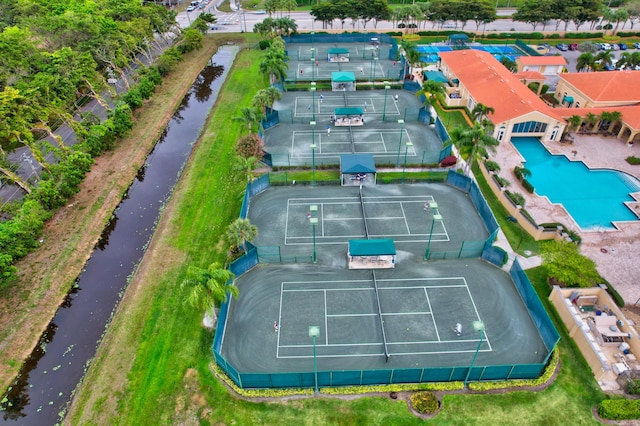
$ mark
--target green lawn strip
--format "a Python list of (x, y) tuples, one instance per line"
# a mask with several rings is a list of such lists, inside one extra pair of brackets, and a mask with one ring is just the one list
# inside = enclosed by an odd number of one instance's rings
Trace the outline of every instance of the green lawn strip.
[[(186, 189), (180, 200), (173, 218), (177, 223), (178, 233), (172, 237), (171, 244), (181, 252), (186, 252), (189, 264), (205, 266), (214, 261), (223, 261), (225, 257), (218, 244), (229, 223), (237, 217), (244, 183), (241, 176), (232, 170), (236, 142), (244, 127), (241, 123), (231, 120), (237, 113), (237, 105), (247, 105), (260, 86), (260, 79), (255, 79), (259, 63), (257, 51), (244, 51), (238, 55), (233, 71), (220, 94), (217, 104), (219, 108), (214, 109), (200, 142), (196, 148), (180, 185)], [(184, 303), (185, 294), (177, 286), (184, 276), (186, 265), (182, 265), (180, 272), (158, 277), (161, 281), (146, 320), (140, 346), (136, 354), (136, 361), (129, 375), (131, 382), (127, 392), (129, 396), (122, 414), (123, 424), (134, 424), (144, 419), (155, 419), (162, 424), (170, 424), (169, 419), (174, 415), (177, 396), (184, 393), (182, 383), (186, 370), (203, 357), (211, 361), (211, 336), (200, 328), (202, 311), (186, 307)], [(207, 345), (201, 346), (202, 333), (208, 334)]]

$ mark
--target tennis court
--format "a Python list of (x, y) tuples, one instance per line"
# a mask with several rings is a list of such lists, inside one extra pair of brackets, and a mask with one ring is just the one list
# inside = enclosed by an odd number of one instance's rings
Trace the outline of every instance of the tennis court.
[[(401, 68), (396, 62), (394, 66), (394, 58), (389, 58), (391, 45), (383, 43), (374, 45), (368, 41), (361, 43), (300, 43), (288, 44), (286, 47), (289, 63), (286, 79), (288, 81), (302, 80), (307, 81), (330, 81), (333, 72), (353, 72), (357, 80), (366, 81), (371, 81), (383, 79), (390, 79), (397, 80), (400, 76)], [(334, 62), (329, 62), (329, 50), (337, 47), (348, 50), (348, 61)]]
[[(307, 92), (285, 92), (282, 99), (275, 103), (274, 108), (278, 113), (278, 125), (269, 128), (264, 134), (265, 149), (271, 156), (273, 166), (311, 165), (314, 159), (317, 164), (338, 164), (340, 154), (371, 153), (378, 164), (403, 164), (406, 152), (407, 164), (437, 164), (443, 144), (434, 129), (418, 121), (421, 104), (414, 94), (401, 90), (379, 90), (374, 91), (340, 92), (325, 91)], [(360, 108), (363, 125), (339, 126), (332, 120), (338, 108)], [(312, 152), (311, 145), (317, 146)]]
[[(309, 221), (310, 206), (317, 206), (312, 215), (318, 219), (315, 229), (315, 244), (322, 248), (317, 262), (346, 267), (346, 247), (349, 239), (372, 238), (393, 238), (397, 248), (422, 259), (430, 240), (430, 248), (434, 250), (457, 251), (463, 241), (478, 241), (481, 247), (489, 234), (473, 204), (466, 194), (444, 184), (413, 184), (409, 185), (388, 185), (366, 186), (362, 187), (362, 199), (358, 187), (321, 186), (315, 187), (272, 187), (252, 199), (248, 217), (260, 230), (254, 243), (259, 246), (280, 246), (282, 255), (308, 254), (312, 252), (314, 240), (314, 231)], [(433, 201), (437, 202), (442, 219), (434, 221), (432, 211), (423, 206)]]
[[(405, 261), (402, 268), (375, 271), (375, 279), (372, 271), (347, 270), (327, 266), (289, 265), (258, 266), (237, 280), (241, 297), (232, 301), (223, 339), (222, 354), (242, 372), (308, 371), (312, 367), (313, 343), (309, 335), (309, 327), (316, 326), (321, 329), (316, 341), (318, 369), (322, 371), (370, 368), (412, 368), (468, 365), (480, 341), (480, 333), (473, 328), (473, 321), (481, 321), (485, 324), (477, 365), (542, 362), (547, 352), (537, 330), (507, 273), (480, 260), (468, 259), (463, 262), (440, 261), (425, 267), (424, 263)], [(463, 328), (459, 336), (454, 330), (459, 322)], [(273, 327), (274, 320), (279, 326), (277, 333)]]
[[(475, 50), (479, 50), (488, 52), (495, 56), (497, 60), (501, 60), (502, 57), (506, 57), (512, 61), (515, 61), (518, 57), (528, 55), (515, 45), (508, 45), (469, 45), (468, 48)], [(439, 52), (445, 52), (452, 51), (453, 47), (446, 45), (418, 45), (417, 49), (421, 54), (421, 60), (428, 63), (436, 63), (439, 59)]]

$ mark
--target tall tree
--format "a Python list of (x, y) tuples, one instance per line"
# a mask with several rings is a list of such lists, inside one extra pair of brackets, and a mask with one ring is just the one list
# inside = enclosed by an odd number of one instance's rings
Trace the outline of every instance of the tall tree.
[(480, 159), (488, 158), (488, 150), (495, 152), (495, 147), (500, 144), (496, 139), (486, 133), (485, 127), (476, 122), (472, 128), (465, 129), (456, 135), (458, 139), (453, 143), (457, 143), (461, 148), (465, 147), (469, 148), (469, 155), (467, 159), (468, 172), (472, 169), (474, 162)]
[(258, 234), (258, 228), (247, 219), (238, 218), (233, 222), (231, 224), (227, 230), (226, 235), (228, 241), (234, 246), (240, 248), (246, 253), (246, 243), (254, 240)]
[(576, 71), (579, 72), (587, 71), (591, 71), (595, 70), (596, 64), (594, 54), (586, 52), (588, 53), (582, 53), (578, 58), (576, 64)]
[(481, 122), (490, 114), (491, 114), (495, 113), (495, 109), (491, 107), (485, 105), (481, 103), (479, 103), (471, 110), (472, 118), (476, 121)]
[(217, 321), (217, 316), (215, 310), (216, 305), (226, 301), (229, 295), (232, 297), (238, 297), (239, 292), (233, 281), (234, 274), (217, 263), (212, 263), (205, 269), (190, 265), (188, 268), (186, 277), (181, 284), (181, 288), (185, 289), (189, 289), (189, 293), (184, 301), (193, 307), (205, 309), (203, 321), (203, 325), (208, 328), (212, 329)]
[(432, 106), (438, 94), (439, 95), (444, 95), (446, 92), (443, 83), (431, 80), (424, 81), (420, 90), (416, 94), (416, 98), (424, 95), (425, 99), (423, 103), (425, 110), (430, 106)]
[(250, 134), (252, 133), (252, 128), (254, 123), (258, 122), (258, 115), (254, 108), (247, 107), (240, 108), (240, 114), (233, 118), (234, 120), (239, 121), (246, 123)]

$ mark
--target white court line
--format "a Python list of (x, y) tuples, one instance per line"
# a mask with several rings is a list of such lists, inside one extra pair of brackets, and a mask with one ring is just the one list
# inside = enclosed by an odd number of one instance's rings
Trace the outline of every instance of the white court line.
[(371, 313), (369, 314), (327, 314), (326, 317), (338, 318), (343, 317), (361, 317), (376, 316), (379, 314), (375, 313)]
[[(432, 320), (436, 334), (438, 341), (442, 341), (439, 335), (437, 324), (435, 318), (435, 317), (432, 312)], [(430, 299), (428, 295), (428, 292), (426, 287), (424, 287), (423, 286), (426, 299), (428, 305), (430, 310), (433, 312), (433, 309), (430, 303)]]
[[(371, 283), (371, 280), (323, 280), (321, 281), (287, 281), (281, 282), (280, 310), (279, 319), (281, 318), (282, 306), (282, 295), (285, 291), (289, 292), (306, 291), (322, 291), (324, 296), (325, 338), (325, 347), (350, 347), (383, 345), (383, 343), (360, 343), (328, 344), (328, 317), (353, 317), (376, 316), (376, 313), (368, 314), (355, 314), (329, 315), (327, 305), (327, 291), (352, 291), (375, 290), (371, 288), (316, 289), (302, 290), (285, 290), (285, 284), (350, 283)], [(389, 342), (388, 346), (409, 345), (416, 345), (450, 343), (472, 343), (479, 342), (479, 339), (447, 340), (441, 340), (434, 317), (432, 312), (409, 312), (405, 313), (383, 313), (383, 316), (406, 315), (431, 315), (438, 340), (394, 342)], [(473, 298), (464, 277), (446, 277), (442, 278), (385, 279), (380, 281), (394, 281), (398, 282), (426, 280), (430, 281), (443, 280), (462, 280), (464, 285), (435, 286), (423, 287), (429, 308), (432, 309), (427, 292), (428, 288), (445, 288), (466, 287), (477, 317), (480, 318)], [(393, 356), (410, 356), (432, 354), (451, 354), (472, 353), (476, 350), (452, 350), (448, 351), (393, 352)], [(296, 345), (279, 345), (279, 335), (278, 342), (277, 359), (291, 359), (310, 358), (310, 356), (279, 356), (279, 348), (300, 348), (313, 346), (308, 344)], [(385, 352), (378, 354), (317, 355), (317, 357), (333, 358), (348, 357), (380, 356)], [(487, 342), (489, 348), (479, 352), (492, 352), (493, 350), (488, 337), (485, 332), (483, 341)], [(407, 288), (416, 289), (421, 287), (404, 287), (397, 287), (381, 288), (381, 290), (389, 290)]]
[(402, 211), (403, 217), (407, 231), (410, 235), (411, 233), (411, 231), (408, 224), (406, 214), (403, 207), (403, 203), (401, 201), (400, 203), (400, 207)]
[(323, 295), (324, 293), (324, 313), (325, 319), (324, 317), (325, 329), (325, 345), (328, 345), (328, 330), (327, 311), (328, 313), (327, 306), (327, 290), (324, 290)]
[[(278, 326), (280, 326), (281, 322), (282, 315), (283, 299), (282, 301), (283, 293), (283, 289), (284, 283), (281, 283), (280, 305), (279, 309), (278, 320)], [(280, 339), (280, 331), (278, 331), (277, 334), (277, 342), (276, 357), (279, 357)]]

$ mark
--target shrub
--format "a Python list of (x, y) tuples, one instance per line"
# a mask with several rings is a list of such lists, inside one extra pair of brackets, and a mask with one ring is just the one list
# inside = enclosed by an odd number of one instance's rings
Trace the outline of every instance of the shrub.
[(551, 282), (562, 287), (591, 287), (597, 285), (602, 279), (596, 269), (595, 263), (590, 259), (580, 254), (579, 249), (577, 245), (569, 242), (552, 240), (542, 245), (542, 252), (543, 266), (547, 273)]
[(510, 182), (506, 179), (499, 176), (494, 176), (494, 179), (498, 185), (502, 188), (510, 186)]
[(519, 182), (523, 182), (523, 180), (527, 177), (531, 175), (531, 174), (530, 170), (526, 169), (526, 168), (518, 166), (517, 165), (514, 169), (514, 173)]
[(268, 40), (262, 40), (259, 42), (259, 46), (260, 50), (265, 50), (270, 47), (272, 40), (270, 39), (266, 39)]
[(601, 402), (598, 407), (598, 414), (603, 418), (615, 420), (640, 419), (640, 400), (614, 399), (608, 399)]
[(501, 169), (498, 163), (493, 161), (487, 161), (486, 160), (485, 165), (488, 171), (493, 172), (499, 172)]
[(257, 134), (250, 134), (241, 138), (238, 142), (236, 149), (239, 156), (246, 158), (254, 157), (261, 161), (263, 154), (263, 148), (264, 148), (262, 140)]
[(453, 155), (451, 155), (446, 157), (441, 161), (440, 166), (443, 167), (449, 167), (455, 165), (457, 162), (457, 157)]
[(515, 205), (519, 205), (523, 207), (525, 206), (526, 201), (523, 195), (519, 193), (514, 193), (506, 190), (506, 194), (511, 200)]
[(417, 392), (411, 395), (410, 399), (413, 407), (417, 412), (422, 413), (433, 413), (438, 409), (439, 405), (439, 401), (434, 393), (425, 391), (420, 391), (422, 392)]
[(528, 193), (534, 193), (534, 189), (533, 185), (527, 180), (525, 178), (522, 182), (522, 184), (525, 190), (527, 190)]
[(636, 379), (635, 380), (631, 380), (627, 382), (626, 387), (626, 392), (633, 395), (640, 394), (640, 380)]
[(631, 156), (626, 158), (627, 163), (631, 164), (632, 165), (640, 165), (640, 158), (633, 156)]

